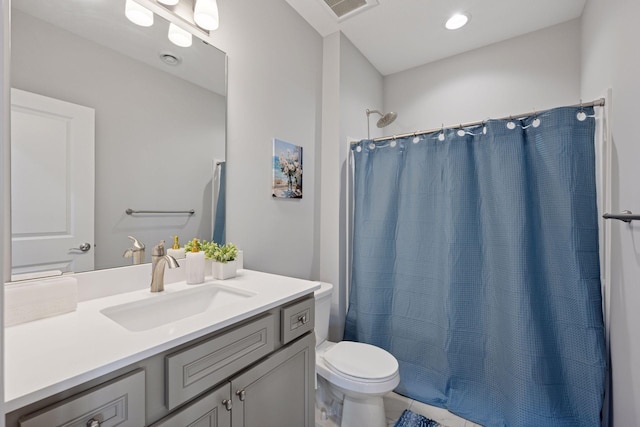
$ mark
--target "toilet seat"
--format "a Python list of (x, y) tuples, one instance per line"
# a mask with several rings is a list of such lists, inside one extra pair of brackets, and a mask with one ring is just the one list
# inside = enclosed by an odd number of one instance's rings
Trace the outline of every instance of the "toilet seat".
[(371, 345), (357, 342), (343, 341), (336, 344), (326, 351), (323, 356), (326, 364), (329, 368), (342, 375), (355, 381), (362, 382), (384, 382), (393, 379), (398, 373), (398, 363), (394, 356), (381, 348)]
[[(392, 358), (394, 362), (388, 361), (382, 363), (382, 370), (376, 374), (373, 374), (374, 378), (363, 378), (356, 376), (363, 374), (355, 372), (356, 374), (347, 367), (341, 366), (340, 362), (336, 362), (339, 352), (351, 348), (350, 344), (338, 349), (333, 358), (329, 355), (329, 359), (332, 359), (334, 366), (331, 366), (325, 356), (327, 353), (331, 354), (333, 348), (347, 342), (336, 343), (325, 341), (316, 346), (316, 373), (321, 376), (335, 386), (345, 391), (352, 393), (363, 393), (367, 395), (384, 395), (398, 386), (400, 379), (397, 362), (393, 356), (381, 349), (371, 346)], [(348, 357), (341, 360), (351, 360), (357, 363), (361, 362), (370, 356), (363, 356), (360, 352), (356, 359), (351, 352)], [(389, 366), (395, 366), (396, 368), (390, 375), (386, 375), (392, 370)], [(335, 367), (336, 364), (346, 372), (342, 372)], [(361, 343), (354, 343), (365, 346), (369, 346)], [(371, 354), (364, 350), (366, 355)]]

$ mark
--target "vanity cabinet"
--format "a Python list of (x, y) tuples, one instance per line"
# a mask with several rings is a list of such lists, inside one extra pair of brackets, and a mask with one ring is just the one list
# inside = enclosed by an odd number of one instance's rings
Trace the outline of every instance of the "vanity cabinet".
[(314, 427), (315, 336), (313, 332), (314, 306), (313, 293), (292, 302), (266, 311), (239, 323), (161, 353), (10, 413), (6, 417), (6, 427), (83, 427), (87, 426), (152, 427)]

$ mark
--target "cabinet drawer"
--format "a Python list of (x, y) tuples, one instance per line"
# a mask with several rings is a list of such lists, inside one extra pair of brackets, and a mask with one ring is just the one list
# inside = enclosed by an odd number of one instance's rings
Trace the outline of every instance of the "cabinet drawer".
[(143, 370), (138, 370), (131, 373), (69, 398), (20, 419), (20, 427), (40, 427), (44, 426), (69, 427), (85, 427), (91, 425), (92, 420), (99, 422), (101, 427), (139, 427), (145, 425), (145, 374)]
[(211, 392), (198, 399), (184, 408), (152, 425), (151, 427), (196, 427), (229, 426), (231, 423), (231, 412), (226, 408), (225, 403), (231, 399), (230, 394), (231, 385), (227, 383)]
[(169, 410), (174, 408), (224, 380), (238, 371), (272, 352), (275, 348), (274, 337), (274, 316), (270, 314), (252, 322), (186, 349), (170, 355), (165, 358), (166, 376), (166, 405)]
[(281, 321), (281, 334), (282, 344), (285, 344), (314, 329), (315, 309), (315, 299), (312, 297), (285, 307), (281, 311), (282, 318)]

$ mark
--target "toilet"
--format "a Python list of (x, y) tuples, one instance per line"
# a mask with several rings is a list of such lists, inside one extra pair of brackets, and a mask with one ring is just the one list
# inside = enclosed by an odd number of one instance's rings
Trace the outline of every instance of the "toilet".
[(332, 284), (321, 283), (321, 288), (315, 292), (316, 373), (317, 379), (316, 402), (322, 417), (330, 417), (339, 423), (340, 427), (386, 427), (386, 421), (383, 400), (383, 396), (398, 386), (400, 380), (397, 361), (393, 355), (378, 347), (363, 343), (344, 341), (336, 343), (327, 340), (331, 305)]

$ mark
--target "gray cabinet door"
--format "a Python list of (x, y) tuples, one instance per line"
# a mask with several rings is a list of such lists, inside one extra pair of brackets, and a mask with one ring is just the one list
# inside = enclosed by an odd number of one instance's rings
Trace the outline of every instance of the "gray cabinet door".
[(231, 381), (233, 398), (232, 423), (233, 427), (314, 427), (314, 410), (315, 338), (312, 333), (271, 355), (262, 362)]
[(231, 400), (230, 393), (230, 384), (227, 383), (222, 386), (204, 395), (204, 396), (189, 404), (184, 408), (168, 416), (151, 426), (152, 427), (231, 427), (230, 403), (226, 403)]

